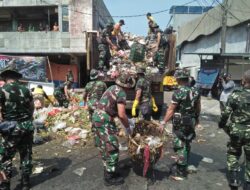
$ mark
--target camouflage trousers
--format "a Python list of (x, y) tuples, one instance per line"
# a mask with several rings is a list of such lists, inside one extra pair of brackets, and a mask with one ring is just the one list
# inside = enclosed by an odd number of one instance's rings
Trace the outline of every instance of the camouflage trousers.
[(177, 135), (174, 135), (173, 144), (174, 151), (177, 153), (177, 157), (176, 164), (184, 167), (187, 167), (188, 165), (189, 156), (191, 148), (190, 143), (190, 141), (184, 141), (176, 136)]
[(2, 135), (2, 137), (0, 145), (0, 168), (5, 174), (7, 178), (7, 182), (11, 180), (12, 174), (12, 160), (14, 157), (17, 151), (19, 152), (20, 156), (20, 168), (23, 176), (24, 175), (30, 175), (32, 172), (32, 154), (33, 132), (33, 128), (32, 121), (24, 121), (26, 122), (18, 123), (18, 124), (14, 130)]
[(99, 110), (97, 110), (93, 113), (92, 118), (92, 125), (95, 139), (95, 143), (98, 148), (100, 151), (102, 158), (103, 163), (106, 170), (106, 171), (110, 172), (114, 172), (115, 171), (118, 164), (119, 154), (119, 145), (118, 140), (116, 135), (117, 131), (116, 127), (114, 123), (109, 115), (103, 111)]
[(58, 91), (57, 90), (54, 94), (55, 99), (58, 101), (60, 107), (62, 107), (62, 106), (66, 108), (69, 106), (69, 102), (64, 94)]
[(227, 162), (228, 170), (231, 171), (240, 171), (240, 167), (239, 160), (242, 153), (242, 148), (244, 149), (245, 155), (245, 180), (250, 183), (250, 126), (242, 125), (231, 124), (229, 127), (229, 132), (230, 140), (228, 144), (227, 157)]
[(164, 48), (159, 48), (159, 49), (155, 54), (153, 58), (154, 61), (157, 66), (160, 70), (164, 70), (165, 68), (165, 52)]
[(99, 44), (98, 46), (99, 54), (98, 69), (103, 70), (104, 66), (108, 67), (107, 68), (108, 70), (109, 66), (109, 61), (111, 57), (109, 46), (105, 44)]

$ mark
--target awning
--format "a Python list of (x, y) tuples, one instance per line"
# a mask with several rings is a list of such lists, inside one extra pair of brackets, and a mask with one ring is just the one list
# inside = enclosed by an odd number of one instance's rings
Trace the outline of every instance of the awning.
[(212, 89), (213, 86), (219, 73), (219, 69), (201, 69), (198, 75), (197, 86), (198, 87), (205, 89)]

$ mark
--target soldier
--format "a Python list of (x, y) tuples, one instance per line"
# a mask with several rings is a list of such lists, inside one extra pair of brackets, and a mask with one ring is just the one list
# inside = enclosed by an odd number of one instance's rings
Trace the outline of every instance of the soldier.
[(242, 148), (244, 149), (245, 155), (245, 181), (244, 190), (250, 190), (250, 129), (250, 69), (244, 73), (242, 83), (243, 87), (240, 89), (234, 90), (232, 94), (229, 97), (225, 108), (222, 113), (221, 118), (219, 123), (219, 127), (224, 129), (227, 134), (229, 135), (230, 139), (228, 144), (227, 157), (227, 163), (229, 175), (228, 174), (229, 180), (229, 185), (232, 189), (237, 190), (240, 185), (239, 175), (240, 167), (239, 163), (239, 159), (242, 153)]
[(151, 83), (145, 76), (145, 70), (144, 68), (140, 68), (139, 70), (138, 68), (137, 74), (139, 78), (136, 84), (136, 89), (135, 87), (136, 93), (135, 100), (134, 100), (132, 108), (132, 116), (135, 117), (136, 115), (136, 109), (139, 104), (140, 108), (140, 111), (144, 120), (150, 121), (151, 120), (152, 110), (152, 104), (153, 106), (153, 111), (157, 112), (158, 111), (158, 107), (156, 106), (154, 98), (152, 97), (151, 90)]
[(68, 93), (68, 89), (70, 85), (69, 83), (63, 83), (65, 84), (60, 84), (59, 87), (56, 88), (53, 95), (54, 95), (54, 96), (58, 103), (60, 107), (65, 106), (63, 107), (68, 108), (69, 104), (70, 97)]
[(83, 99), (86, 104), (87, 101), (87, 105), (90, 115), (91, 117), (93, 113), (96, 108), (98, 102), (102, 96), (102, 94), (106, 91), (107, 87), (105, 83), (99, 80), (98, 81), (99, 74), (97, 70), (93, 69), (92, 69), (90, 73), (90, 80), (91, 80), (85, 87), (85, 89), (83, 93)]
[(21, 186), (22, 190), (30, 190), (30, 175), (32, 171), (32, 153), (33, 131), (32, 119), (34, 108), (33, 100), (32, 95), (29, 90), (25, 86), (21, 85), (18, 81), (23, 75), (19, 73), (15, 69), (7, 68), (1, 72), (0, 76), (4, 79), (6, 83), (0, 90), (0, 101), (2, 120), (0, 130), (2, 137), (0, 148), (0, 160), (1, 178), (2, 182), (0, 185), (0, 190), (10, 190), (10, 181), (12, 173), (12, 160), (14, 157), (17, 150), (20, 155), (21, 173)]
[(117, 49), (117, 46), (114, 45), (111, 40), (113, 27), (113, 23), (109, 23), (104, 29), (101, 33), (101, 34), (98, 47), (99, 52), (99, 56), (98, 69), (102, 71), (106, 68), (107, 70), (109, 67), (109, 61), (111, 57), (110, 50), (110, 46), (112, 50), (113, 49)]
[(175, 73), (176, 80), (180, 86), (173, 94), (172, 98), (172, 102), (169, 107), (162, 123), (162, 131), (164, 125), (172, 119), (173, 125), (173, 132), (174, 136), (173, 145), (174, 151), (177, 152), (177, 159), (173, 169), (172, 167), (172, 177), (186, 177), (187, 173), (188, 160), (191, 147), (190, 145), (191, 141), (195, 138), (195, 123), (197, 122), (200, 112), (200, 95), (197, 89), (189, 87), (189, 76), (184, 70), (180, 70)]
[(131, 133), (129, 124), (127, 116), (125, 111), (126, 101), (126, 88), (132, 88), (135, 84), (134, 79), (128, 76), (123, 74), (116, 79), (116, 85), (113, 85), (107, 89), (100, 100), (96, 110), (94, 112), (92, 118), (92, 122), (96, 137), (95, 136), (96, 145), (99, 147), (102, 158), (104, 165), (104, 175), (105, 185), (109, 186), (112, 185), (119, 185), (124, 183), (124, 179), (119, 174), (116, 170), (117, 170), (118, 161), (119, 157), (119, 147), (118, 140), (116, 136), (117, 132), (118, 132), (114, 122), (114, 117), (118, 117), (123, 125), (127, 130), (128, 135)]
[(153, 22), (149, 22), (149, 25), (151, 29), (151, 33), (147, 36), (148, 42), (148, 50), (152, 52), (153, 60), (155, 64), (158, 68), (160, 72), (160, 73), (164, 73), (165, 67), (165, 52), (166, 44), (163, 40), (162, 36), (163, 32), (162, 32), (157, 24)]
[(66, 82), (72, 83), (71, 84), (71, 86), (74, 82), (74, 77), (71, 69), (68, 69), (68, 73), (66, 75)]

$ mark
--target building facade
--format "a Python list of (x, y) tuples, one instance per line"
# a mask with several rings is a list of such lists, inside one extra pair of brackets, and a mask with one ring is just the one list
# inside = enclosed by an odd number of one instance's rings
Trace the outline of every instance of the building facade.
[[(224, 72), (230, 72), (234, 80), (240, 80), (244, 70), (250, 69), (249, 59), (247, 58), (250, 54), (249, 47), (250, 32), (249, 31), (250, 13), (248, 9), (245, 5), (245, 3), (250, 5), (250, 0), (244, 0), (246, 2), (229, 0), (228, 3), (227, 26), (225, 38), (225, 45), (226, 43), (225, 53), (222, 54), (221, 43), (222, 19), (224, 12), (224, 6), (218, 5), (212, 9), (180, 27), (178, 31), (178, 40), (177, 44), (178, 48), (179, 60), (184, 67), (194, 67), (199, 68), (204, 61), (210, 64), (206, 67), (220, 68)], [(193, 74), (197, 76), (197, 73)]]
[[(73, 64), (77, 66), (79, 76), (77, 82), (80, 83), (84, 83), (84, 74), (86, 71), (86, 59), (87, 49), (86, 45), (88, 33), (96, 32), (103, 28), (107, 22), (112, 21), (111, 16), (102, 0), (20, 0), (0, 0), (0, 53), (3, 54), (41, 56), (47, 56), (51, 62), (58, 64), (71, 65)], [(61, 81), (65, 79), (57, 79)]]

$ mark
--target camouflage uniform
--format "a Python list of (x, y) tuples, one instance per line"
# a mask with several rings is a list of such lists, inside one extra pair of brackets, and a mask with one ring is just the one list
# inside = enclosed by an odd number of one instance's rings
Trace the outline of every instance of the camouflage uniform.
[(151, 120), (152, 109), (152, 105), (151, 98), (152, 97), (151, 90), (151, 85), (150, 81), (145, 78), (145, 75), (144, 77), (140, 77), (136, 84), (135, 91), (140, 90), (142, 91), (140, 99), (140, 111), (143, 117), (143, 119), (148, 120), (148, 121)]
[(163, 71), (165, 68), (165, 50), (167, 46), (166, 45), (166, 44), (163, 39), (163, 33), (162, 31), (158, 29), (156, 32), (156, 35), (159, 31), (161, 34), (161, 38), (160, 43), (158, 49), (158, 50), (154, 55), (153, 59), (160, 71)]
[(20, 155), (20, 160), (21, 166), (22, 176), (29, 176), (32, 171), (32, 153), (33, 131), (32, 119), (33, 111), (33, 99), (31, 94), (29, 90), (25, 87), (17, 82), (12, 82), (4, 85), (0, 90), (0, 99), (2, 110), (3, 121), (16, 121), (18, 122), (15, 128), (6, 133), (2, 133), (2, 139), (0, 147), (0, 166), (1, 170), (7, 175), (8, 184), (11, 177), (12, 171), (12, 160), (14, 157), (17, 150)]
[(111, 30), (107, 29), (109, 28), (106, 28), (102, 31), (101, 35), (100, 44), (99, 42), (98, 48), (99, 52), (99, 56), (98, 69), (103, 70), (104, 66), (106, 66), (108, 70), (109, 66), (109, 61), (111, 57), (109, 46), (109, 45), (106, 39), (108, 37), (110, 40), (112, 35), (111, 32)]
[(102, 96), (102, 94), (106, 91), (107, 87), (105, 83), (101, 81), (92, 81), (88, 83), (87, 84), (85, 88), (85, 93), (86, 91), (88, 102), (87, 100), (87, 105), (91, 115), (96, 108), (98, 102)]
[(118, 140), (116, 134), (118, 131), (115, 125), (113, 118), (118, 116), (117, 104), (126, 104), (126, 94), (124, 90), (120, 87), (116, 85), (113, 85), (106, 90), (99, 102), (98, 109), (94, 111), (92, 118), (92, 122), (94, 130), (96, 134), (95, 140), (96, 144), (99, 148), (101, 153), (103, 162), (107, 172), (114, 172), (116, 168), (118, 163), (119, 153), (119, 147)]
[[(225, 108), (222, 113), (221, 119), (219, 125), (219, 127), (223, 128), (227, 132), (230, 137), (230, 140), (228, 144), (227, 158), (227, 162), (228, 168), (229, 173), (235, 173), (238, 175), (239, 169), (240, 171), (239, 159), (242, 153), (242, 148), (244, 148), (245, 154), (245, 162), (246, 160), (245, 169), (245, 179), (247, 183), (250, 183), (250, 88), (242, 88), (234, 91), (229, 97)], [(229, 117), (230, 121), (228, 125), (227, 124)]]
[(55, 98), (58, 102), (60, 107), (64, 106), (66, 109), (69, 105), (69, 101), (66, 96), (64, 90), (64, 86), (60, 86), (56, 88), (53, 95), (54, 95)]
[[(173, 141), (174, 151), (178, 153), (177, 166), (186, 170), (188, 163), (189, 155), (191, 147), (190, 144), (193, 138), (195, 138), (195, 120), (198, 116), (195, 111), (195, 107), (200, 99), (200, 95), (197, 89), (186, 86), (180, 86), (173, 94), (172, 99), (172, 103), (177, 105), (177, 109), (176, 107), (175, 114), (180, 112), (182, 120), (183, 121), (175, 122), (175, 115), (173, 118), (173, 127), (174, 139)], [(184, 118), (187, 118), (187, 116), (189, 121), (189, 125), (185, 125), (185, 124)]]
[(66, 82), (68, 82), (73, 83), (74, 81), (74, 79), (72, 71), (69, 71), (66, 76)]

